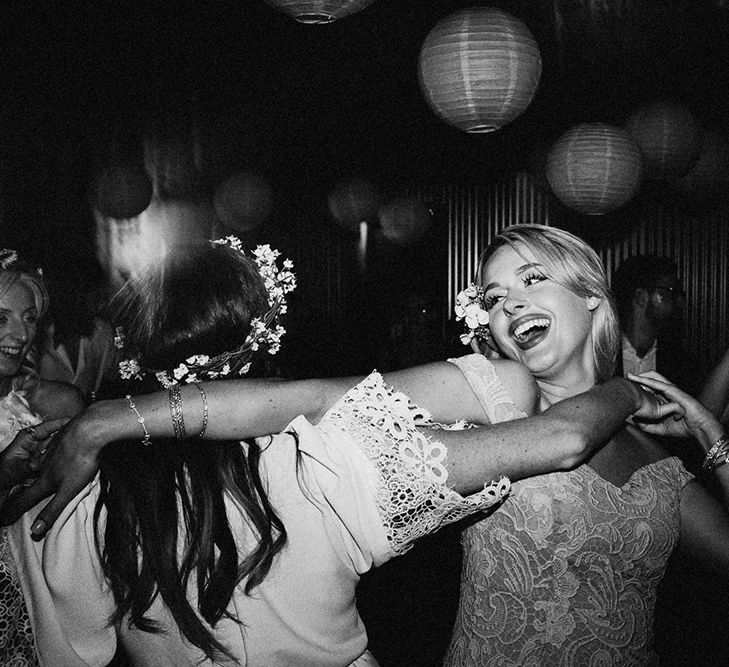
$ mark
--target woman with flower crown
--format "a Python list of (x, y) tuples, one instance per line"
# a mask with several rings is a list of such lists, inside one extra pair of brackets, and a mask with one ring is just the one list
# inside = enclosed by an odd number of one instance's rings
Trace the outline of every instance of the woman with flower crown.
[[(72, 416), (82, 410), (85, 404), (79, 391), (68, 383), (40, 380), (31, 359), (41, 320), (48, 306), (47, 292), (40, 271), (23, 262), (14, 250), (2, 249), (0, 254), (0, 455), (2, 462), (0, 477), (0, 498), (7, 497), (27, 470), (38, 466), (43, 445), (30, 438), (30, 430), (44, 418)], [(0, 616), (3, 622), (0, 637), (0, 665), (37, 665), (37, 660), (27, 607), (16, 572), (25, 565), (19, 549), (21, 528), (17, 525), (0, 529)]]
[[(23, 573), (25, 585), (34, 584), (33, 619), (42, 658), (53, 665), (106, 664), (119, 641), (135, 665), (221, 664), (342, 666), (374, 664), (354, 599), (358, 575), (406, 551), (416, 539), (470, 514), (497, 506), (508, 492), (507, 474), (516, 479), (556, 468), (570, 467), (585, 457), (631, 413), (658, 420), (682, 409), (674, 402), (663, 402), (622, 377), (531, 419), (507, 421), (512, 415), (531, 412), (536, 399), (534, 383), (521, 366), (505, 361), (462, 366), (445, 362), (387, 375), (387, 384), (377, 372), (358, 382), (348, 379), (294, 381), (224, 378), (253, 373), (279, 345), (283, 330), (276, 321), (295, 282), (288, 263), (279, 271), (275, 252), (264, 246), (255, 251), (255, 262), (241, 253), (236, 238), (222, 243), (179, 248), (127, 284), (122, 293), (120, 342), (132, 353), (121, 369), (129, 383), (122, 398), (99, 401), (63, 427), (50, 446), (48, 463), (35, 483), (18, 494), (6, 517), (12, 517), (58, 488), (58, 492), (39, 515), (25, 514), (19, 520), (28, 550), (38, 553), (37, 566)], [(493, 425), (455, 432), (436, 425), (460, 420)], [(44, 437), (61, 423), (52, 421), (36, 427), (36, 437)], [(100, 475), (87, 483), (100, 464)]]

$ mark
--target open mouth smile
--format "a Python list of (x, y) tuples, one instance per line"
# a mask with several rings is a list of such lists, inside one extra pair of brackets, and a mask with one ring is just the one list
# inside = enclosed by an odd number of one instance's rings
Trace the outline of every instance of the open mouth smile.
[(0, 353), (8, 357), (15, 359), (21, 357), (23, 351), (23, 347), (0, 346)]
[(526, 349), (532, 347), (540, 342), (544, 337), (549, 329), (551, 323), (550, 319), (544, 316), (523, 318), (514, 322), (510, 328), (510, 333), (517, 345), (522, 349)]

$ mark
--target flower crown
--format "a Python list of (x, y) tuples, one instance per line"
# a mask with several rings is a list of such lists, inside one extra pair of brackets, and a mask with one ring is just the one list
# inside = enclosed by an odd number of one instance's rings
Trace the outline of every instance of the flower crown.
[[(263, 344), (271, 355), (275, 354), (279, 351), (281, 338), (286, 330), (276, 322), (278, 315), (286, 313), (287, 307), (285, 295), (294, 290), (296, 286), (296, 281), (291, 260), (287, 259), (283, 260), (283, 268), (279, 269), (275, 263), (281, 253), (267, 245), (258, 245), (252, 254), (268, 293), (269, 311), (261, 318), (251, 319), (251, 330), (243, 343), (236, 349), (224, 352), (214, 357), (206, 355), (193, 355), (171, 371), (145, 369), (141, 367), (137, 358), (127, 359), (119, 363), (119, 371), (122, 379), (141, 379), (143, 373), (152, 373), (164, 388), (180, 383), (186, 384), (205, 379), (214, 379), (228, 375), (235, 370), (239, 376), (246, 374), (251, 366), (250, 358)], [(236, 236), (229, 236), (212, 242), (218, 245), (226, 245), (244, 254), (241, 242)], [(118, 327), (114, 341), (117, 348), (124, 348), (124, 334)]]
[(475, 337), (485, 341), (488, 339), (490, 333), (488, 325), (489, 321), (489, 313), (483, 309), (483, 289), (472, 283), (469, 287), (459, 293), (456, 298), (455, 312), (457, 321), (465, 320), (465, 332), (459, 336), (461, 341), (464, 345), (470, 345)]
[(0, 250), (0, 269), (6, 270), (19, 261), (18, 254), (16, 250), (10, 249), (5, 248)]

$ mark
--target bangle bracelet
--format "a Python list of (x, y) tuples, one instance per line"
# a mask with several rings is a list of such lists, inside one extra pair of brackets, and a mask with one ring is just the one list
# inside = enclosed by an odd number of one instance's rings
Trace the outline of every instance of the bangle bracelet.
[(725, 433), (717, 440), (707, 454), (702, 465), (702, 468), (707, 471), (712, 471), (720, 465), (729, 462), (729, 436)]
[(138, 422), (142, 428), (144, 432), (144, 436), (141, 442), (143, 445), (148, 446), (151, 442), (151, 438), (145, 424), (145, 419), (139, 412), (133, 400), (131, 395), (127, 394), (126, 397), (129, 403), (129, 407), (135, 414)]
[(178, 440), (186, 437), (186, 433), (182, 408), (182, 401), (181, 392), (179, 384), (174, 384), (168, 389), (171, 418), (175, 436)]
[(203, 411), (202, 424), (201, 429), (197, 437), (202, 438), (205, 433), (208, 421), (208, 405), (206, 395), (204, 390), (202, 384), (198, 382), (192, 383), (197, 387), (200, 393), (201, 398), (203, 406)]

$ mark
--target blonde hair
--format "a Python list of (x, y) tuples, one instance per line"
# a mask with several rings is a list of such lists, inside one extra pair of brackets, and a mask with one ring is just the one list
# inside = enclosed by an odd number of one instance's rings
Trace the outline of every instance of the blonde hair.
[(613, 376), (620, 344), (620, 332), (615, 301), (610, 290), (605, 270), (597, 253), (579, 237), (558, 228), (535, 224), (519, 224), (507, 228), (495, 237), (480, 256), (476, 276), (477, 284), (483, 286), (485, 266), (499, 247), (509, 246), (521, 255), (526, 247), (543, 266), (546, 276), (580, 297), (598, 297), (600, 301), (592, 316), (592, 336), (593, 354), (597, 383), (603, 382)]
[[(46, 314), (49, 304), (48, 292), (44, 282), (41, 270), (20, 259), (16, 251), (8, 249), (0, 249), (0, 298), (4, 297), (9, 290), (16, 285), (23, 285), (32, 293), (39, 321)], [(22, 363), (19, 375), (24, 375), (33, 380), (38, 380), (36, 367), (39, 355), (37, 347), (37, 341), (34, 341), (30, 351)]]

